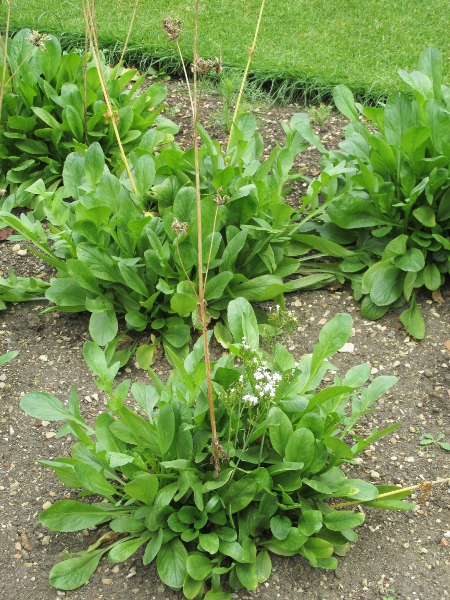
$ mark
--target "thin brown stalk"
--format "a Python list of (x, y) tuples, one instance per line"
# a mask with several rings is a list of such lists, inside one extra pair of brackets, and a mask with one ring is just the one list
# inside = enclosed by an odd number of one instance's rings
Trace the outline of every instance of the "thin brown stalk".
[(95, 12), (95, 0), (92, 0), (92, 9), (88, 2), (83, 3), (83, 8), (85, 11), (85, 19), (89, 32), (92, 53), (94, 58), (107, 109), (119, 148), (122, 159), (134, 192), (138, 196), (138, 191), (125, 153), (123, 147), (115, 119), (114, 112), (108, 92), (100, 59), (100, 52), (98, 42), (98, 36), (96, 27)]
[(88, 125), (87, 102), (87, 73), (88, 55), (89, 37), (88, 33), (88, 29), (89, 28), (85, 27), (85, 41), (84, 50), (83, 69), (84, 95), (83, 93), (84, 113), (85, 135), (85, 143), (87, 146), (88, 130)]
[(192, 290), (198, 301), (199, 297), (197, 292), (185, 268), (179, 249), (179, 243), (178, 236), (176, 242), (176, 247), (179, 260), (181, 266), (186, 279), (189, 283)]
[(262, 0), (259, 14), (252, 45), (248, 50), (248, 58), (245, 70), (243, 76), (234, 112), (227, 145), (227, 151), (229, 150), (234, 126), (237, 118), (239, 109), (247, 78), (252, 58), (255, 52), (256, 44), (265, 4), (265, 0)]
[(135, 18), (137, 10), (139, 4), (139, 0), (136, 0), (134, 6), (127, 34), (121, 55), (118, 63), (116, 67), (116, 78), (118, 78), (120, 69), (122, 64), (129, 40), (134, 23)]
[(184, 61), (179, 44), (178, 40), (177, 38), (176, 43), (177, 49), (179, 54), (182, 65), (188, 91), (191, 108), (192, 112), (192, 115), (194, 115), (194, 102), (191, 91), (190, 86), (189, 79)]
[[(441, 484), (450, 482), (450, 477), (445, 479), (440, 479), (430, 482), (425, 482), (408, 487), (404, 488), (400, 488), (387, 492), (376, 497), (373, 501), (377, 501), (380, 499), (388, 497), (397, 495), (400, 493), (406, 492), (413, 491), (417, 489), (423, 489), (425, 496), (431, 487), (438, 484)], [(350, 501), (333, 505), (332, 504), (332, 508), (341, 508), (355, 505), (362, 504), (361, 500), (356, 500), (354, 501)]]
[(1, 84), (0, 89), (0, 119), (1, 117), (3, 103), (4, 93), (6, 85), (6, 75), (8, 63), (7, 60), (8, 40), (9, 36), (9, 31), (11, 11), (11, 4), (12, 0), (7, 0), (7, 15), (6, 20), (5, 39), (4, 44), (2, 39), (3, 55), (3, 67)]
[[(220, 446), (217, 433), (211, 373), (211, 369), (207, 328), (206, 305), (204, 296), (205, 290), (203, 276), (202, 222), (200, 186), (198, 133), (197, 129), (199, 112), (198, 108), (197, 85), (197, 72), (194, 67), (194, 96), (196, 103), (194, 112), (193, 125), (194, 158), (195, 166), (196, 203), (198, 246), (198, 278), (199, 298), (198, 303), (200, 319), (202, 330), (204, 348), (208, 398), (211, 426), (213, 458), (215, 468), (213, 474), (217, 477), (220, 471)], [(193, 49), (194, 61), (194, 65), (196, 65), (198, 56), (197, 52), (199, 9), (199, 0), (195, 0), (195, 7), (194, 30), (194, 45)]]

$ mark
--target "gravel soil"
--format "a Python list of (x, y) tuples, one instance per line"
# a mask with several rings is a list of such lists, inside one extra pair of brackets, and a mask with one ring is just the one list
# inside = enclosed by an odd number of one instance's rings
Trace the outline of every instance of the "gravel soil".
[[(82, 344), (88, 339), (88, 315), (42, 314), (46, 301), (10, 306), (0, 314), (0, 354), (18, 349), (20, 356), (0, 369), (0, 546), (1, 598), (8, 600), (53, 600), (64, 596), (71, 600), (175, 600), (183, 596), (161, 585), (153, 565), (143, 568), (140, 555), (116, 566), (104, 560), (87, 585), (72, 592), (57, 591), (48, 584), (48, 572), (60, 559), (59, 552), (84, 550), (102, 534), (102, 528), (70, 534), (60, 534), (47, 530), (36, 521), (42, 507), (65, 497), (76, 497), (48, 470), (35, 462), (39, 459), (51, 459), (68, 454), (72, 443), (68, 438), (57, 439), (54, 424), (38, 421), (23, 414), (18, 405), (20, 396), (32, 390), (47, 391), (66, 401), (71, 384), (78, 387), (83, 415), (92, 422), (105, 404), (81, 355)], [(342, 373), (355, 364), (369, 361), (373, 374), (397, 375), (399, 382), (361, 422), (360, 435), (367, 435), (373, 426), (381, 428), (398, 421), (401, 427), (363, 452), (360, 462), (347, 468), (352, 475), (376, 483), (410, 486), (450, 476), (450, 453), (436, 444), (420, 446), (424, 434), (445, 435), (444, 441), (450, 442), (450, 289), (442, 289), (438, 303), (426, 294), (418, 297), (427, 328), (426, 338), (418, 344), (407, 336), (399, 320), (399, 311), (393, 311), (377, 322), (364, 321), (347, 287), (287, 295), (286, 302), (299, 317), (300, 327), (284, 341), (297, 359), (311, 351), (322, 325), (339, 312), (349, 312), (355, 321), (349, 351), (340, 353), (332, 361)], [(274, 558), (272, 578), (252, 593), (241, 591), (232, 596), (237, 599), (295, 600), (447, 600), (450, 596), (450, 484), (436, 484), (426, 495), (420, 488), (412, 496), (418, 507), (414, 512), (383, 512), (368, 508), (365, 522), (358, 530), (360, 537), (334, 572), (311, 568), (302, 558)], [(38, 274), (46, 280), (51, 272), (20, 244), (0, 241), (0, 272), (5, 275), (9, 266), (19, 274)], [(283, 139), (280, 119), (289, 119), (299, 107), (254, 107), (267, 147)], [(179, 81), (169, 82), (168, 116), (183, 125), (179, 137), (180, 144), (189, 144), (190, 115), (186, 106), (186, 95)], [(328, 147), (335, 146), (343, 136), (344, 119), (333, 114), (315, 129)], [(226, 139), (214, 116), (220, 108), (220, 97), (210, 93), (204, 98), (205, 124), (217, 139)], [(308, 150), (301, 155), (298, 165), (309, 177), (319, 174), (316, 150)], [(146, 373), (131, 362), (122, 375), (133, 380), (149, 381)], [(167, 376), (169, 366), (160, 358), (155, 367), (160, 376)], [(297, 204), (302, 184), (289, 197)]]

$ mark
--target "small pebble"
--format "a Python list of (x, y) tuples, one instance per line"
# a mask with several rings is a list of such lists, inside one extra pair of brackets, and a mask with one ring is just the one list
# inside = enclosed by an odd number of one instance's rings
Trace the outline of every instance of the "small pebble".
[(23, 249), (19, 250), (18, 249), (17, 253), (19, 256), (23, 256), (27, 255), (27, 250)]
[(352, 343), (345, 343), (338, 351), (338, 352), (343, 353), (353, 353), (355, 348), (354, 344)]

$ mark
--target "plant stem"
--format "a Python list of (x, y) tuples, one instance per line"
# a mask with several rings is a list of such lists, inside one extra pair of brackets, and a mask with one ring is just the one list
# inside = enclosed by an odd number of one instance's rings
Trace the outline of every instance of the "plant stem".
[[(436, 485), (450, 482), (450, 477), (445, 479), (440, 479), (430, 482), (425, 482), (408, 487), (404, 488), (400, 488), (380, 495), (373, 499), (374, 501), (408, 491), (413, 491), (420, 488), (427, 490), (427, 488)], [(333, 505), (332, 504), (332, 508), (341, 508), (354, 505), (364, 504), (361, 500), (356, 500)]]
[(237, 118), (240, 105), (246, 81), (252, 58), (254, 54), (259, 31), (260, 24), (261, 22), (265, 4), (265, 0), (262, 0), (259, 14), (252, 45), (248, 50), (248, 58), (241, 84), (236, 104), (227, 144), (227, 151), (229, 150), (234, 126)]
[[(5, 37), (5, 41), (2, 45), (3, 53), (3, 65), (2, 78), (0, 88), (0, 120), (1, 122), (1, 117), (3, 101), (6, 84), (6, 75), (8, 63), (7, 59), (7, 55), (9, 35), (9, 31), (11, 10), (11, 6), (12, 0), (7, 0), (7, 13), (6, 22)], [(1, 34), (0, 39), (1, 41)]]
[(197, 63), (198, 20), (199, 8), (199, 0), (195, 0), (195, 7), (194, 30), (194, 46), (193, 50), (194, 58), (194, 89), (195, 107), (193, 118), (193, 133), (195, 172), (196, 202), (197, 229), (198, 241), (197, 247), (198, 249), (198, 305), (203, 338), (206, 371), (207, 389), (210, 417), (211, 425), (213, 457), (215, 469), (214, 476), (217, 477), (220, 471), (219, 442), (217, 435), (213, 391), (212, 384), (209, 345), (207, 333), (206, 303), (204, 298), (203, 263), (202, 234), (201, 198), (200, 189), (199, 154), (198, 133), (197, 129), (199, 112), (199, 98), (197, 98), (197, 74), (195, 66)]
[(181, 51), (181, 49), (179, 45), (178, 39), (177, 38), (176, 43), (177, 49), (179, 54), (186, 82), (192, 113), (193, 117), (195, 109), (194, 106), (194, 102), (191, 91), (190, 86), (189, 80), (186, 67), (185, 64)]
[(99, 77), (100, 82), (113, 129), (116, 137), (123, 163), (131, 183), (134, 193), (138, 196), (138, 191), (126, 156), (123, 147), (115, 119), (113, 109), (105, 81), (100, 58), (100, 52), (98, 42), (98, 37), (96, 29), (95, 12), (95, 0), (92, 0), (92, 9), (87, 1), (83, 0), (83, 8), (85, 15), (85, 20), (89, 33), (91, 48)]
[(131, 33), (133, 27), (136, 14), (139, 3), (139, 0), (136, 0), (134, 5), (130, 23), (125, 41), (121, 55), (118, 63), (116, 67), (116, 79), (119, 75), (119, 73), (124, 57), (128, 44)]

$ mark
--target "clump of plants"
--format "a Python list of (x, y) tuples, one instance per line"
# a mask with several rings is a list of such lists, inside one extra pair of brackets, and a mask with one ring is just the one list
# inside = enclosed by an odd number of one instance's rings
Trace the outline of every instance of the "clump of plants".
[[(373, 107), (355, 103), (352, 93), (344, 86), (335, 87), (333, 95), (337, 108), (352, 122), (346, 129), (346, 137), (337, 151), (327, 152), (304, 123), (303, 133), (324, 155), (322, 163), (325, 181), (336, 167), (344, 168), (336, 183), (335, 198), (329, 207), (321, 225), (314, 228), (323, 237), (353, 251), (338, 266), (316, 265), (319, 270), (327, 270), (351, 281), (356, 299), (362, 299), (361, 312), (366, 319), (378, 319), (391, 308), (409, 304), (400, 317), (409, 333), (420, 340), (425, 334), (424, 322), (416, 301), (417, 293), (424, 288), (433, 292), (439, 289), (450, 270), (450, 88), (442, 84), (442, 57), (438, 50), (429, 47), (420, 57), (418, 70), (411, 73), (402, 70), (398, 73), (409, 88), (409, 94), (402, 92), (394, 93), (383, 106)], [(342, 258), (329, 247), (330, 254)]]
[[(303, 556), (312, 566), (333, 569), (358, 536), (354, 529), (364, 521), (363, 512), (340, 508), (336, 501), (388, 509), (410, 509), (414, 506), (401, 499), (409, 493), (392, 486), (376, 486), (348, 475), (342, 468), (370, 444), (398, 426), (392, 425), (382, 431), (373, 430), (366, 440), (353, 431), (360, 418), (373, 408), (374, 402), (394, 385), (396, 377), (380, 376), (366, 386), (371, 371), (368, 363), (351, 368), (342, 379), (337, 374), (331, 387), (322, 387), (325, 375), (336, 368), (327, 360), (348, 340), (353, 322), (348, 314), (340, 314), (324, 326), (312, 354), (306, 355), (299, 362), (279, 343), (270, 355), (259, 348), (258, 324), (248, 301), (239, 297), (228, 305), (228, 323), (233, 339), (228, 353), (215, 362), (204, 362), (205, 347), (200, 339), (185, 360), (178, 360), (166, 385), (150, 369), (153, 385), (133, 383), (129, 400), (130, 379), (114, 385), (119, 363), (109, 365), (104, 352), (93, 342), (86, 342), (82, 354), (97, 378), (96, 385), (106, 393), (106, 409), (91, 428), (80, 414), (77, 393), (72, 387), (67, 405), (49, 394), (34, 392), (24, 395), (19, 405), (32, 417), (64, 423), (57, 436), (70, 435), (77, 439), (70, 457), (40, 461), (83, 498), (92, 497), (93, 503), (74, 499), (57, 501), (40, 515), (40, 522), (54, 531), (71, 532), (108, 523), (97, 542), (88, 549), (71, 553), (51, 570), (50, 584), (64, 590), (76, 589), (88, 580), (104, 555), (114, 564), (125, 560), (142, 548), (144, 566), (154, 561), (162, 582), (190, 598), (230, 599), (229, 588), (253, 590), (271, 575), (270, 552), (283, 556)], [(212, 392), (213, 410), (208, 399)]]
[[(3, 210), (9, 210), (15, 206), (33, 206), (34, 198), (33, 184), (40, 179), (53, 191), (60, 185), (65, 160), (74, 151), (84, 153), (93, 142), (100, 144), (112, 170), (116, 171), (122, 162), (121, 152), (128, 153), (139, 145), (146, 131), (153, 126), (157, 127), (155, 144), (162, 145), (171, 140), (178, 129), (174, 123), (160, 116), (167, 91), (162, 83), (154, 83), (144, 90), (142, 86), (146, 75), (139, 75), (136, 69), (123, 69), (120, 64), (109, 68), (101, 54), (86, 53), (84, 57), (76, 51), (62, 52), (59, 39), (24, 28), (0, 47), (0, 79), (2, 83), (0, 101), (0, 183), (9, 190), (2, 203)], [(120, 136), (120, 145), (115, 134), (114, 125)], [(42, 218), (42, 210), (37, 213)], [(105, 99), (107, 93), (109, 104)]]

